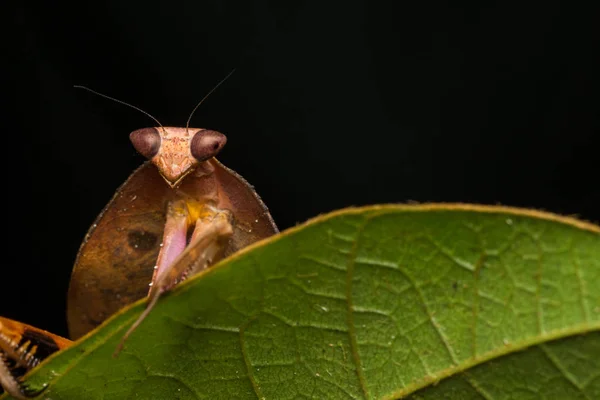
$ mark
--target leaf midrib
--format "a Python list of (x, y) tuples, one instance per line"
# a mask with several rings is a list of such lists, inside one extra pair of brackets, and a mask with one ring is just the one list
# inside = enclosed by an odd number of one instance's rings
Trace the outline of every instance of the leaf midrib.
[(554, 330), (522, 340), (514, 342), (471, 358), (464, 360), (458, 364), (452, 366), (438, 371), (434, 375), (425, 376), (417, 382), (406, 386), (398, 391), (382, 398), (385, 400), (391, 400), (401, 398), (440, 381), (466, 371), (485, 362), (525, 350), (530, 347), (540, 345), (557, 340), (568, 338), (572, 336), (585, 334), (600, 331), (600, 321), (592, 323), (587, 323), (575, 325), (565, 329), (558, 329)]

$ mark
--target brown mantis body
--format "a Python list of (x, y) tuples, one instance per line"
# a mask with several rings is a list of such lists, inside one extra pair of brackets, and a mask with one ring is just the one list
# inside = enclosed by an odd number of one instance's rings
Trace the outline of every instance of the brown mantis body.
[(190, 128), (159, 127), (136, 130), (129, 136), (137, 150), (151, 160), (136, 171), (118, 191), (94, 224), (83, 243), (76, 261), (68, 296), (68, 318), (71, 337), (76, 338), (86, 333), (124, 305), (148, 295), (150, 310), (160, 295), (181, 280), (204, 269), (220, 259), (256, 241), (276, 233), (277, 229), (266, 207), (244, 179), (218, 162), (213, 156), (225, 145), (225, 136), (215, 131)]
[[(232, 71), (199, 102), (190, 115), (185, 128), (163, 126), (136, 130), (130, 134), (131, 141), (138, 152), (150, 160), (136, 170), (120, 188), (89, 230), (78, 254), (73, 271), (68, 296), (68, 321), (71, 338), (78, 338), (95, 327), (121, 307), (147, 295), (149, 301), (145, 311), (125, 335), (117, 353), (129, 335), (149, 313), (161, 294), (182, 280), (206, 268), (222, 258), (252, 243), (278, 232), (277, 228), (266, 207), (254, 190), (243, 178), (220, 163), (214, 158), (226, 144), (226, 136), (216, 131), (188, 127), (191, 117), (200, 104), (231, 75)], [(158, 121), (138, 108), (101, 94), (93, 92), (138, 110)]]

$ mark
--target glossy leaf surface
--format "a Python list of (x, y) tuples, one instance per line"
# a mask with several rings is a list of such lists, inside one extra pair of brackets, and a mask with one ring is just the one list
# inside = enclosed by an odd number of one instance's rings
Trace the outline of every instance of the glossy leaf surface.
[(46, 395), (53, 399), (143, 398), (216, 399), (286, 399), (303, 398), (362, 399), (401, 398), (424, 399), (600, 399), (600, 229), (596, 226), (548, 214), (504, 208), (442, 205), (402, 206), (398, 205), (346, 210), (316, 219), (244, 250), (177, 288), (163, 299), (134, 334), (117, 360), (110, 357), (121, 336), (145, 306), (142, 302), (128, 308), (71, 347), (48, 360), (29, 378), (32, 386), (50, 382)]

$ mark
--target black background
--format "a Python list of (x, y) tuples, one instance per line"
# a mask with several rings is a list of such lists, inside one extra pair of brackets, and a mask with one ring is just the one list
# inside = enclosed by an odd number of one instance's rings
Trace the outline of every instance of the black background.
[(376, 2), (349, 0), (344, 2), (230, 1), (211, 0), (194, 2), (82, 2), (65, 5), (50, 3), (11, 8), (11, 35), (3, 38), (9, 48), (3, 56), (4, 117), (5, 214), (0, 299), (0, 314), (66, 335), (65, 300), (71, 266), (86, 230), (120, 184), (143, 160), (127, 141), (130, 130), (155, 124), (143, 114), (72, 87), (76, 83), (131, 103), (151, 113), (165, 125), (183, 126), (193, 106), (234, 67), (236, 71), (197, 111), (191, 125), (225, 132), (230, 140), (218, 159), (250, 180), (269, 207), (280, 228), (285, 229), (318, 214), (349, 206), (375, 203), (453, 201), (532, 207), (600, 222), (598, 92), (598, 5), (562, 1), (526, 2)]

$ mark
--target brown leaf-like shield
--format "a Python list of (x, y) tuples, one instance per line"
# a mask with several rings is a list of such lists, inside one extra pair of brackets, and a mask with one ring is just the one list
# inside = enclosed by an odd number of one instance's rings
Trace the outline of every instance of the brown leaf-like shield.
[[(165, 215), (168, 203), (175, 199), (176, 191), (169, 186), (152, 163), (146, 162), (132, 174), (116, 193), (89, 230), (79, 251), (72, 274), (68, 297), (67, 315), (70, 335), (74, 340), (97, 326), (112, 314), (124, 306), (148, 295), (148, 285), (151, 280), (159, 251), (166, 219)], [(213, 158), (206, 161), (214, 170), (217, 186), (219, 208), (230, 210), (234, 217), (233, 234), (223, 254), (228, 255), (252, 243), (277, 233), (277, 228), (266, 207), (252, 187), (239, 175)], [(196, 192), (203, 183), (203, 177), (186, 177), (178, 189)]]

